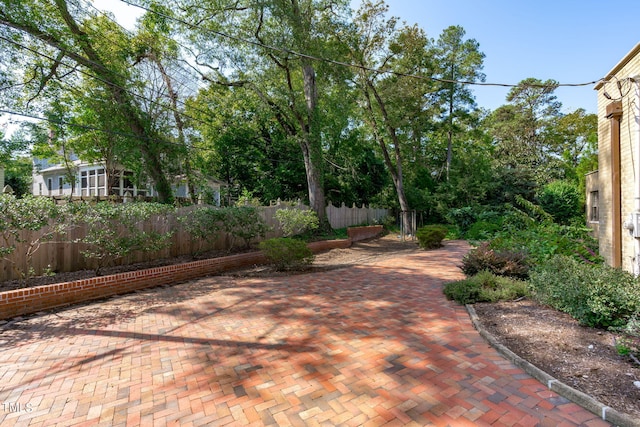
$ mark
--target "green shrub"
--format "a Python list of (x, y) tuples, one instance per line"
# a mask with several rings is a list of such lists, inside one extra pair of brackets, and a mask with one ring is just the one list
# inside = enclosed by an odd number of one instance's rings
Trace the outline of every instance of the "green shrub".
[(626, 324), (633, 314), (640, 311), (640, 284), (630, 273), (604, 265), (588, 265), (566, 256), (555, 256), (533, 270), (530, 277), (530, 286), (536, 299), (557, 309), (568, 313), (582, 324), (593, 327), (620, 327)]
[[(47, 242), (51, 241), (58, 235), (64, 235), (71, 224), (66, 219), (72, 208), (57, 206), (53, 199), (47, 197), (27, 196), (19, 199), (10, 194), (0, 194), (0, 247), (0, 258), (10, 262), (14, 270), (21, 278), (28, 278), (34, 274), (33, 263), (34, 254)], [(17, 259), (23, 257), (26, 269), (21, 268)], [(23, 249), (22, 253), (14, 253), (18, 247)]]
[(464, 236), (469, 240), (482, 241), (491, 239), (494, 235), (502, 229), (502, 223), (499, 221), (478, 220), (468, 230)]
[(463, 258), (461, 268), (464, 273), (468, 276), (473, 276), (483, 271), (488, 271), (496, 275), (523, 279), (528, 277), (529, 269), (529, 264), (526, 252), (521, 251), (499, 250), (495, 250), (491, 248), (489, 243), (485, 242), (476, 248), (469, 251)]
[(487, 271), (483, 271), (474, 276), (468, 278), (464, 280), (447, 283), (444, 287), (444, 293), (447, 298), (458, 302), (462, 304), (469, 304), (479, 302), (492, 302), (513, 300), (528, 295), (528, 287), (526, 282), (519, 280), (495, 275)]
[(199, 206), (193, 208), (185, 215), (179, 216), (177, 220), (187, 232), (192, 243), (193, 252), (192, 255), (198, 255), (203, 251), (204, 243), (211, 243), (217, 239), (223, 227), (224, 211), (218, 208), (212, 207), (206, 207)]
[(429, 225), (418, 229), (416, 232), (416, 237), (417, 237), (419, 246), (424, 249), (431, 249), (438, 248), (442, 246), (442, 240), (447, 236), (448, 230), (446, 226), (440, 225)]
[(481, 287), (479, 283), (469, 278), (464, 280), (452, 282), (445, 284), (443, 291), (446, 297), (450, 300), (454, 300), (462, 304), (472, 304), (480, 301), (480, 297)]
[(391, 215), (385, 215), (384, 217), (380, 218), (377, 222), (381, 225), (387, 230), (396, 230), (397, 228), (397, 222), (395, 217)]
[(156, 223), (159, 224), (166, 220), (166, 214), (172, 211), (173, 207), (163, 204), (142, 202), (138, 203), (116, 204), (103, 202), (93, 205), (81, 205), (77, 208), (75, 222), (86, 225), (86, 235), (76, 241), (84, 244), (85, 249), (81, 250), (82, 255), (93, 265), (97, 276), (100, 272), (100, 269), (112, 264), (117, 260), (127, 256), (135, 251), (150, 252), (160, 250), (168, 246), (172, 235), (171, 231), (163, 232), (152, 229), (144, 230), (143, 225), (153, 216), (158, 217)]
[(276, 219), (279, 221), (284, 237), (289, 237), (301, 234), (307, 231), (316, 230), (319, 226), (319, 221), (315, 212), (311, 210), (305, 210), (294, 208), (278, 209), (275, 214)]
[(583, 215), (580, 191), (577, 186), (565, 181), (555, 181), (546, 185), (537, 196), (538, 202), (544, 210), (552, 216), (555, 222), (562, 224), (569, 224), (572, 218)]
[(231, 235), (231, 247), (233, 248), (235, 240), (239, 237), (244, 242), (244, 246), (248, 248), (252, 240), (258, 237), (264, 237), (269, 230), (269, 226), (267, 225), (256, 207), (250, 206), (236, 206), (223, 209), (223, 230)]
[(260, 242), (259, 246), (269, 261), (278, 271), (293, 270), (298, 270), (306, 268), (313, 262), (314, 257), (312, 252), (303, 241), (297, 239), (287, 238), (274, 238)]
[(602, 259), (598, 254), (598, 241), (589, 235), (590, 230), (585, 227), (565, 226), (552, 223), (539, 223), (533, 222), (528, 225), (513, 223), (515, 216), (510, 216), (508, 220), (506, 219), (502, 231), (498, 232), (490, 242), (491, 249), (506, 251), (522, 251), (528, 254), (531, 265), (542, 264), (555, 255), (565, 255), (587, 263), (598, 264), (602, 263)]
[(466, 232), (476, 220), (476, 215), (472, 207), (468, 206), (467, 207), (451, 209), (446, 215), (446, 220), (453, 225), (457, 227), (462, 233), (466, 233)]

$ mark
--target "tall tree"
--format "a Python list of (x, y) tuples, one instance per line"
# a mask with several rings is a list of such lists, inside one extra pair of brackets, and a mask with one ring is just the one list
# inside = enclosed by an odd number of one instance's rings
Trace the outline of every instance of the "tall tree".
[(488, 119), (490, 130), (496, 145), (496, 160), (503, 167), (528, 169), (534, 173), (538, 184), (542, 184), (558, 176), (557, 165), (553, 160), (559, 155), (558, 141), (553, 136), (553, 127), (555, 122), (561, 115), (561, 105), (554, 93), (558, 83), (552, 80), (543, 81), (533, 78), (529, 78), (522, 81), (515, 87), (510, 90), (506, 99), (509, 103), (496, 109)]
[[(410, 224), (409, 213), (411, 209), (405, 190), (403, 167), (403, 150), (409, 140), (420, 132), (420, 126), (415, 126), (427, 112), (427, 96), (432, 90), (431, 65), (428, 61), (429, 40), (421, 29), (416, 26), (397, 28), (397, 18), (386, 18), (388, 8), (383, 1), (367, 1), (363, 2), (354, 19), (354, 29), (351, 37), (347, 42), (350, 48), (351, 60), (358, 65), (355, 81), (361, 95), (362, 115), (374, 140), (381, 151), (387, 168), (392, 178), (400, 208), (404, 215), (404, 224)], [(421, 76), (428, 78), (405, 78), (402, 74)], [(409, 226), (408, 233), (412, 232)]]
[(242, 88), (213, 85), (200, 91), (197, 97), (189, 102), (188, 115), (196, 118), (194, 126), (201, 138), (197, 145), (203, 149), (200, 157), (203, 162), (202, 167), (214, 173), (228, 184), (227, 190), (230, 197), (237, 197), (243, 190), (247, 190), (264, 203), (268, 203), (279, 198), (293, 200), (306, 197), (305, 172), (299, 146), (285, 135), (280, 126), (275, 123), (271, 112), (252, 91), (247, 91)]
[[(204, 29), (204, 33), (194, 34), (202, 53), (199, 58), (207, 62), (208, 72), (206, 78), (214, 84), (231, 85), (251, 91), (270, 109), (272, 116), (286, 135), (300, 146), (305, 167), (309, 201), (312, 208), (321, 220), (326, 219), (324, 187), (323, 137), (320, 131), (323, 118), (318, 106), (326, 85), (331, 83), (330, 75), (336, 70), (326, 64), (312, 60), (328, 50), (341, 23), (341, 14), (347, 10), (348, 1), (344, 0), (251, 0), (241, 4), (236, 1), (221, 1), (213, 7), (204, 7), (200, 1), (183, 0), (183, 9), (189, 12), (189, 19), (198, 23), (198, 30)], [(211, 30), (222, 31), (232, 39), (221, 40), (215, 37), (207, 38)]]
[(99, 82), (117, 108), (117, 112), (127, 126), (127, 131), (136, 137), (136, 144), (161, 201), (167, 202), (172, 199), (172, 191), (164, 171), (162, 159), (162, 148), (166, 148), (165, 139), (150, 128), (148, 119), (137, 103), (135, 97), (130, 90), (131, 85), (129, 71), (128, 52), (107, 50), (116, 46), (109, 36), (120, 32), (114, 23), (93, 19), (84, 7), (74, 3), (71, 8), (66, 0), (43, 1), (39, 0), (21, 1), (10, 0), (0, 11), (0, 32), (3, 49), (20, 50), (33, 58), (33, 82), (37, 82), (34, 98), (54, 79), (60, 80), (76, 67), (84, 73), (84, 78), (90, 77)]
[(476, 105), (473, 94), (467, 82), (484, 81), (485, 76), (481, 71), (483, 67), (484, 54), (479, 50), (479, 43), (473, 39), (464, 40), (465, 30), (459, 26), (450, 26), (444, 30), (438, 39), (434, 47), (434, 62), (437, 77), (441, 79), (439, 88), (434, 94), (434, 102), (440, 106), (441, 110), (442, 129), (446, 135), (447, 142), (446, 157), (446, 179), (449, 180), (453, 151), (453, 139), (464, 129), (463, 122), (470, 122), (475, 116), (471, 114)]

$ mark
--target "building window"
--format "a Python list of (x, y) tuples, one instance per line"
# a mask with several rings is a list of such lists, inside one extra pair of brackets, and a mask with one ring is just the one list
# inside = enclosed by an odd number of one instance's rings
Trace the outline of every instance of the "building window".
[(593, 222), (598, 222), (599, 220), (599, 195), (598, 191), (591, 191), (590, 194), (589, 207), (590, 211), (589, 216), (589, 220)]
[(106, 195), (106, 177), (104, 167), (99, 169), (93, 169), (82, 171), (80, 175), (80, 187), (82, 196), (94, 196), (96, 195), (101, 196)]
[(52, 194), (53, 181), (52, 178), (48, 178), (47, 181), (47, 192), (48, 196), (51, 196)]
[(63, 177), (59, 177), (58, 180), (58, 194), (61, 195), (63, 194)]

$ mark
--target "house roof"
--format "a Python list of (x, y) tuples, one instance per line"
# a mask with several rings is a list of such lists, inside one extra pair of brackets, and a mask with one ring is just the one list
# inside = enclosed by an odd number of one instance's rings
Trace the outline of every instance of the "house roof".
[[(62, 164), (56, 164), (58, 165), (50, 166), (50, 167), (39, 170), (38, 173), (43, 174), (43, 173), (54, 172), (62, 170), (64, 170), (67, 168)], [(80, 160), (76, 160), (72, 162), (73, 166), (78, 166), (82, 163)]]
[(599, 90), (606, 82), (614, 76), (626, 65), (636, 56), (640, 53), (640, 42), (635, 45), (633, 49), (619, 61), (609, 72), (594, 88), (595, 90)]

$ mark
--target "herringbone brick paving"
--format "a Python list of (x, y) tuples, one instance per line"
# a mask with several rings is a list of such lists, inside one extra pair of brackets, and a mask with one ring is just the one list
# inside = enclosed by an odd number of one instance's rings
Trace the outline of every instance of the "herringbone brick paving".
[(263, 279), (212, 277), (195, 282), (195, 286), (209, 286), (210, 291), (184, 298), (180, 285), (175, 286), (176, 299), (130, 318), (114, 319), (111, 324), (94, 326), (81, 322), (65, 327), (56, 326), (55, 313), (40, 316), (51, 316), (51, 326), (41, 326), (0, 349), (0, 425), (5, 426), (79, 426), (172, 425), (393, 426), (397, 425), (476, 426), (604, 426), (609, 424), (554, 393), (497, 354), (474, 329), (464, 308), (443, 298), (442, 283), (462, 277), (456, 266), (467, 248), (463, 242), (450, 242), (441, 250), (411, 253), (378, 263), (318, 273)]

